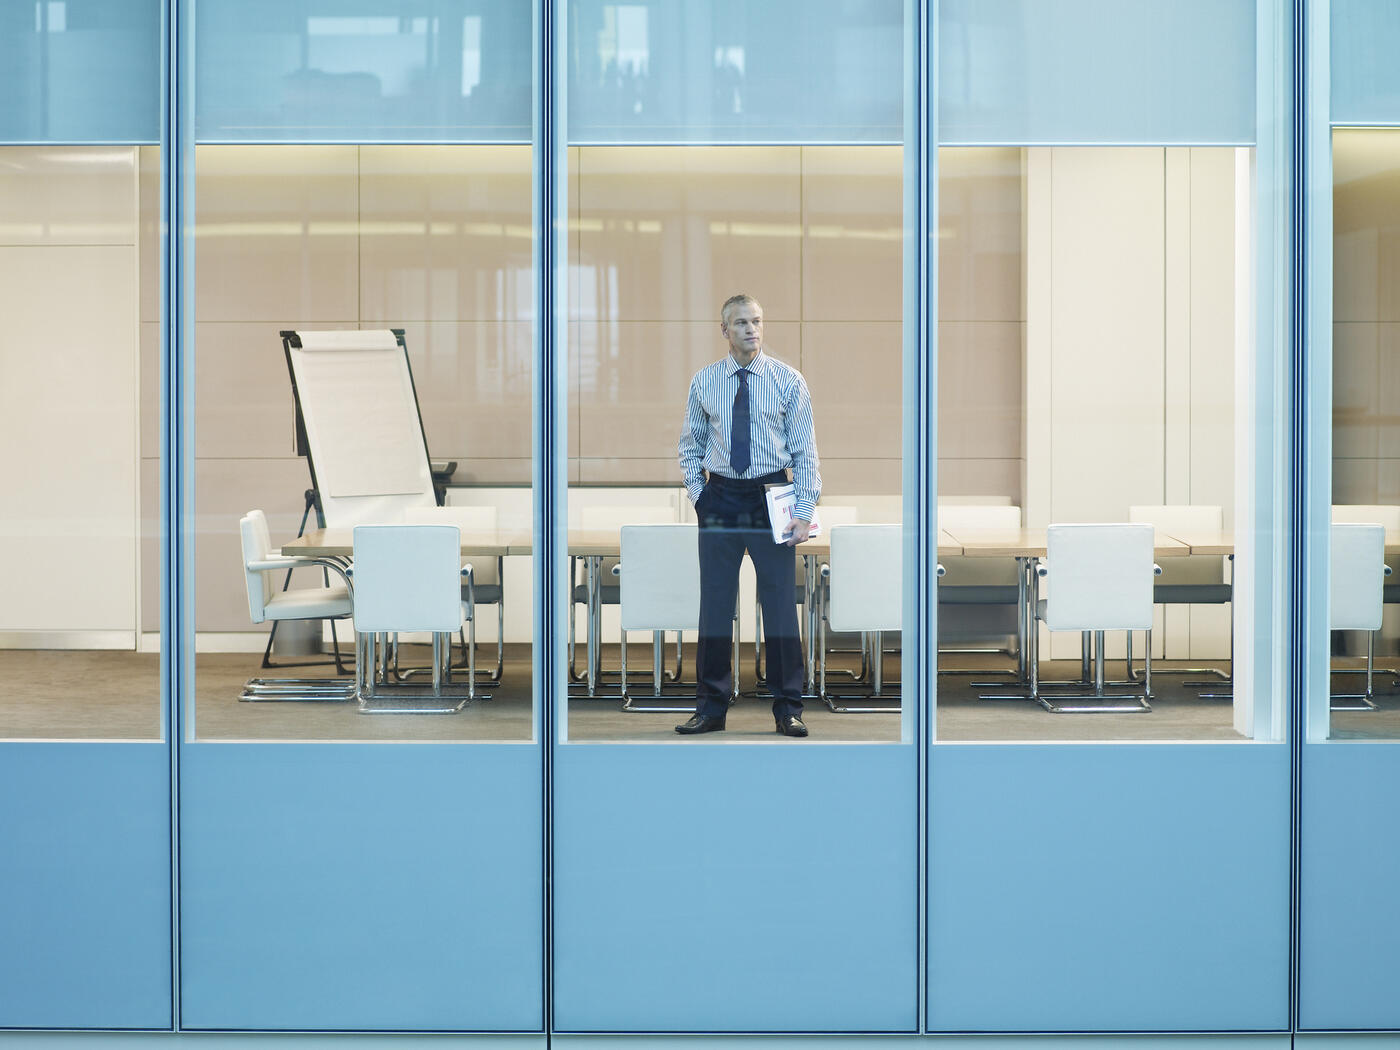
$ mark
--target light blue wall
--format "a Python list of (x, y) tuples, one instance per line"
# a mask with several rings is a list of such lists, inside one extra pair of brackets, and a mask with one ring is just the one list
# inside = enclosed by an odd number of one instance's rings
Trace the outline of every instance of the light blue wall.
[(0, 5), (0, 143), (153, 143), (159, 140), (161, 71), (160, 62), (162, 0), (8, 0)]
[(643, 0), (622, 4), (598, 0), (578, 0), (570, 5), (568, 136), (572, 142), (772, 142), (902, 142), (903, 0), (763, 0), (715, 0), (709, 3)]
[(201, 0), (195, 7), (195, 130), (197, 141), (392, 142), (529, 142), (531, 122), (531, 0), (439, 0), (426, 4), (403, 0), (327, 5), (308, 0)]
[(937, 27), (939, 140), (940, 144), (1036, 143), (1249, 144), (1255, 138), (1255, 0), (986, 0), (941, 0)]
[(1331, 118), (1334, 123), (1388, 125), (1400, 123), (1400, 28), (1400, 6), (1390, 0), (1331, 0)]

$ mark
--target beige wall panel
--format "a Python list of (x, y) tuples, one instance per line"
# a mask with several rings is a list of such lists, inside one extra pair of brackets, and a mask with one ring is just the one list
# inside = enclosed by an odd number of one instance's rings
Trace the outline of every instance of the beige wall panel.
[(138, 148), (138, 237), (140, 253), (140, 320), (144, 323), (158, 323), (160, 319), (160, 215), (161, 211), (160, 188), (160, 148), (156, 146), (143, 146)]
[(139, 375), (140, 397), (139, 407), (140, 453), (141, 457), (156, 457), (160, 456), (161, 408), (160, 363), (160, 324), (151, 322), (140, 322), (139, 327)]
[(846, 459), (873, 458), (901, 459), (902, 453), (902, 325), (898, 322), (824, 322), (803, 324), (801, 366), (812, 398), (818, 450), (823, 460), (829, 457)]
[(528, 322), (494, 323), (420, 323), (395, 319), (383, 322), (388, 327), (404, 329), (422, 418), (431, 458), (459, 460), (459, 476), (481, 472), (477, 462), (484, 459), (530, 459), (532, 452), (532, 325)]
[[(275, 458), (293, 455), (295, 407), (280, 332), (295, 323), (265, 321), (253, 323), (196, 323), (195, 328), (195, 450), (198, 458)], [(354, 328), (351, 323), (297, 326), (311, 328)]]
[(957, 459), (940, 457), (938, 464), (938, 493), (939, 497), (958, 496), (1009, 496), (1016, 505), (1023, 504), (1020, 488), (1023, 462), (1020, 458), (997, 459)]
[(1226, 148), (1192, 148), (1191, 153), (1191, 270), (1190, 351), (1191, 458), (1188, 503), (1222, 506), (1227, 529), (1234, 525), (1235, 361), (1235, 150)]
[(1373, 458), (1357, 459), (1334, 459), (1332, 466), (1332, 503), (1337, 504), (1357, 504), (1372, 505), (1385, 502), (1379, 490), (1379, 460)]
[(1334, 131), (1334, 319), (1339, 321), (1400, 320), (1400, 297), (1394, 292), (1400, 276), (1400, 135), (1391, 129)]
[(1375, 469), (1376, 477), (1374, 498), (1366, 501), (1358, 500), (1346, 502), (1367, 502), (1377, 504), (1400, 505), (1400, 459), (1390, 458), (1377, 459)]
[(135, 200), (136, 148), (128, 146), (6, 146), (0, 149), (0, 245), (111, 245), (136, 243), (136, 215)]
[(1053, 407), (1049, 396), (1053, 372), (1053, 324), (1054, 306), (1051, 256), (1054, 228), (1053, 149), (1040, 147), (1025, 150), (1026, 167), (1024, 241), (1026, 319), (1023, 386), (1022, 391), (1024, 417), (1022, 493), (1023, 519), (1027, 527), (1043, 527), (1051, 521), (1052, 467), (1054, 452)]
[(834, 499), (855, 494), (873, 494), (877, 495), (898, 494), (902, 491), (903, 461), (897, 458), (861, 458), (851, 459), (822, 456), (820, 469), (823, 485), (823, 493), (830, 494)]
[(938, 455), (944, 458), (1020, 458), (1022, 437), (1022, 387), (1024, 326), (1018, 322), (939, 322), (938, 333)]
[[(568, 349), (567, 354), (568, 370), (567, 387), (568, 409), (568, 421), (566, 429), (567, 455), (572, 462), (578, 455), (579, 443), (581, 395), (580, 378), (580, 360), (583, 355), (581, 348), (584, 336), (582, 326), (577, 321), (568, 321), (567, 326)], [(587, 328), (592, 345), (596, 345), (596, 326), (590, 324)], [(596, 347), (587, 355), (590, 361), (596, 360)]]
[(579, 147), (571, 147), (566, 150), (567, 158), (568, 197), (566, 206), (569, 261), (568, 320), (573, 321), (580, 317), (580, 290), (579, 279), (580, 271), (579, 236)]
[(723, 299), (739, 290), (758, 296), (771, 320), (795, 320), (801, 318), (801, 201), (799, 147), (662, 147), (582, 147), (579, 162), (579, 317), (641, 321), (691, 321), (715, 319)]
[(389, 319), (444, 322), (524, 320), (532, 315), (531, 147), (523, 145), (360, 146), (360, 280), (362, 317), (367, 326)]
[[(0, 459), (0, 490), (5, 496), (7, 530), (19, 540), (25, 556), (9, 561), (0, 598), (0, 630), (135, 630), (138, 508), (137, 261), (132, 245), (57, 247), (0, 247), (0, 314), (6, 321), (0, 344), (0, 447), (13, 453)], [(134, 183), (127, 167), (128, 217), (134, 212)], [(82, 289), (82, 309), (73, 309), (74, 288)]]
[(242, 322), (273, 319), (307, 322), (355, 321), (358, 316), (358, 204), (357, 147), (351, 146), (203, 145), (196, 148), (196, 316), (200, 321)]
[(1378, 375), (1376, 386), (1377, 407), (1376, 423), (1378, 434), (1378, 455), (1384, 458), (1400, 457), (1400, 324), (1384, 323), (1376, 326)]
[[(296, 535), (304, 507), (303, 495), (310, 482), (304, 459), (290, 457), (281, 459), (202, 459), (196, 461), (196, 557), (195, 561), (196, 629), (202, 631), (267, 631), (267, 625), (255, 626), (250, 620), (243, 574), (239, 520), (251, 509), (262, 509), (267, 516), (274, 548)], [(294, 577), (293, 586), (312, 586), (320, 583), (316, 573), (304, 571)]]
[[(1164, 335), (1165, 453), (1162, 504), (1189, 503), (1191, 454), (1192, 279), (1193, 243), (1192, 151), (1188, 148), (1168, 148), (1164, 151), (1165, 173), (1165, 298)], [(1179, 617), (1184, 627), (1186, 617)]]
[(902, 233), (903, 190), (902, 149), (897, 146), (810, 146), (802, 148), (802, 196), (803, 218), (802, 263), (802, 305), (804, 321), (836, 321), (859, 320), (898, 321), (902, 319)]
[(144, 632), (156, 632), (160, 630), (162, 582), (161, 575), (161, 543), (163, 525), (160, 514), (161, 462), (154, 458), (142, 458), (139, 465), (140, 491), (140, 533), (139, 558), (140, 630)]
[[(619, 322), (614, 324), (581, 322), (580, 327), (579, 455), (582, 459), (663, 458), (675, 455), (691, 379), (701, 367), (723, 358), (728, 351), (715, 320), (686, 323)], [(766, 343), (773, 356), (795, 366), (801, 366), (801, 328), (797, 324), (780, 322), (766, 325)]]
[(1378, 324), (1351, 322), (1333, 324), (1333, 457), (1338, 458), (1377, 457), (1379, 448), (1377, 418), (1380, 408), (1377, 385), (1378, 371)]
[(1164, 407), (1163, 371), (1164, 249), (1163, 150), (1150, 148), (1059, 148), (1054, 151), (1053, 241), (1049, 258), (1054, 284), (1051, 379), (1048, 394), (1054, 411), (1051, 518), (1062, 521), (1120, 521), (1130, 504), (1157, 502), (1162, 491)]
[(618, 485), (634, 484), (647, 486), (664, 485), (668, 494), (681, 483), (681, 476), (676, 456), (668, 456), (624, 458), (588, 458), (577, 461), (578, 473), (577, 482), (587, 485), (597, 484)]
[(1023, 150), (1017, 147), (944, 147), (939, 150), (939, 211), (938, 308), (940, 321), (1018, 321), (1024, 319), (1023, 264), (1024, 168)]

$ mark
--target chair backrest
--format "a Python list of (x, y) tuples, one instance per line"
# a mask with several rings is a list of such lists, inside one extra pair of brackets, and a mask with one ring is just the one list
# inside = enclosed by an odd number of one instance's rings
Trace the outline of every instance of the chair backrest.
[[(1129, 522), (1152, 524), (1159, 533), (1170, 535), (1180, 532), (1202, 535), (1218, 534), (1223, 531), (1223, 509), (1217, 505), (1137, 505), (1129, 507)], [(1195, 555), (1182, 558), (1164, 559), (1162, 576), (1160, 582), (1168, 584), (1219, 584), (1228, 579), (1224, 559), (1220, 557)]]
[(1047, 528), (1047, 563), (1049, 583), (1045, 621), (1052, 630), (1147, 630), (1153, 626), (1153, 568), (1154, 528), (1150, 524), (1127, 523), (1119, 524), (1053, 524)]
[(581, 527), (586, 530), (612, 530), (635, 524), (676, 524), (677, 514), (675, 507), (669, 503), (661, 504), (598, 505), (581, 507), (579, 512)]
[(902, 624), (902, 587), (903, 583), (902, 526), (897, 524), (835, 525), (829, 532), (831, 549), (828, 621), (832, 629), (838, 631), (900, 631)]
[(946, 504), (940, 499), (937, 509), (937, 527), (956, 535), (957, 529), (971, 530), (982, 529), (1018, 529), (1022, 527), (1021, 509), (1017, 506), (996, 504)]
[(251, 564), (268, 559), (271, 555), (270, 533), (264, 512), (254, 508), (240, 519), (241, 542), (245, 576), (245, 584), (251, 620), (255, 623), (264, 623), (266, 604), (276, 592), (276, 585), (271, 570), (254, 570), (247, 568)]
[(497, 508), (493, 506), (434, 506), (408, 508), (404, 514), (404, 522), (416, 524), (448, 524), (457, 526), (463, 533), (487, 533), (496, 531), (498, 521)]
[(461, 626), (460, 530), (454, 525), (401, 524), (397, 525), (361, 525), (354, 528), (354, 624), (357, 632), (453, 632)]
[(698, 553), (698, 526), (690, 524), (625, 524), (621, 526), (620, 613), (622, 630), (693, 630), (699, 627), (700, 575)]
[(1330, 564), (1330, 628), (1335, 629), (1375, 630), (1380, 628), (1383, 614), (1385, 529), (1381, 524), (1340, 523), (1331, 525)]
[(1331, 522), (1336, 523), (1360, 524), (1373, 523), (1380, 524), (1387, 530), (1400, 531), (1400, 506), (1380, 505), (1333, 505), (1331, 509)]

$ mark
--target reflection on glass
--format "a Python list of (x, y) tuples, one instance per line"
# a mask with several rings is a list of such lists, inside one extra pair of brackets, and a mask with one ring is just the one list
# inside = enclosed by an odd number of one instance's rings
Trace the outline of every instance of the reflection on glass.
[[(572, 149), (570, 373), (576, 412), (570, 452), (571, 684), (566, 726), (569, 739), (677, 741), (678, 724), (706, 740), (777, 741), (806, 732), (819, 740), (900, 740), (902, 371), (902, 160), (897, 146), (597, 147)], [(764, 484), (785, 484), (792, 472), (794, 517), (805, 521), (813, 501), (822, 534), (792, 548), (773, 540)], [(757, 369), (738, 398), (741, 362)], [(733, 422), (747, 413), (747, 449)]]
[(401, 15), (402, 3), (331, 4), (274, 0), (212, 0), (197, 5), (196, 18), (198, 65), (196, 128), (200, 140), (379, 140), (528, 142), (530, 135), (530, 63), (517, 60), (530, 50), (531, 5), (523, 0), (448, 0), (409, 16)]
[[(1252, 362), (1250, 259), (1250, 151), (1220, 148), (967, 148), (940, 150), (939, 425), (940, 667), (937, 730), (940, 739), (1241, 739), (1253, 734), (1253, 698), (1232, 688), (1234, 529), (1246, 509), (1236, 503), (1236, 420), (1248, 418), (1234, 381)], [(1255, 637), (1249, 623), (1235, 623), (1238, 638)]]
[(582, 0), (570, 4), (571, 33), (578, 44), (571, 53), (569, 93), (571, 141), (650, 143), (668, 141), (899, 142), (902, 136), (900, 75), (903, 10), (898, 0), (867, 0), (857, 5), (831, 0), (754, 4), (723, 0), (700, 5), (658, 0), (617, 4), (607, 0)]
[(7, 319), (7, 334), (0, 342), (0, 446), (8, 451), (0, 465), (7, 550), (4, 587), (0, 589), (0, 738), (155, 739), (161, 737), (159, 689), (159, 472), (158, 148), (104, 147), (0, 147), (0, 305)]
[[(196, 266), (197, 736), (202, 739), (529, 739), (532, 732), (530, 655), (532, 643), (530, 157), (526, 146), (226, 146), (196, 147)], [(438, 620), (385, 628), (371, 656), (347, 614), (353, 600), (344, 573), (355, 560), (354, 527), (387, 524), (453, 530), (461, 560), (444, 586), (459, 593), (462, 619), (451, 631)], [(450, 650), (438, 639), (441, 669), (434, 689), (434, 634), (449, 635)], [(414, 569), (405, 564), (395, 577), (405, 595)], [(441, 574), (428, 569), (424, 587), (441, 589)], [(451, 717), (419, 717), (424, 710), (452, 711)], [(365, 718), (360, 711), (389, 711), (393, 717)]]
[[(1400, 133), (1390, 130), (1335, 130), (1333, 138), (1334, 224), (1332, 491), (1333, 502), (1332, 615), (1331, 738), (1400, 738), (1400, 698), (1397, 694), (1397, 655), (1400, 651), (1400, 616), (1393, 603), (1400, 598), (1400, 577), (1385, 575), (1400, 566), (1400, 429), (1391, 407), (1400, 370), (1400, 301), (1392, 290), (1397, 245), (1400, 241)], [(1379, 528), (1380, 557), (1366, 547), (1366, 524)]]

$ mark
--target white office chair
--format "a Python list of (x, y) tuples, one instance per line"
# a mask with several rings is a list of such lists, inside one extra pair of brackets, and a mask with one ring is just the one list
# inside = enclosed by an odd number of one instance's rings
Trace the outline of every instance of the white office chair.
[[(813, 614), (819, 610), (818, 596), (821, 586), (820, 567), (809, 591), (806, 560), (800, 544), (795, 550), (797, 562), (794, 602), (801, 610), (799, 626), (804, 644), (804, 652), (811, 654), (813, 642), (811, 626), (814, 622)], [(856, 524), (860, 519), (860, 508), (854, 504), (823, 501), (818, 506), (818, 519), (823, 530), (836, 525)], [(755, 593), (754, 608), (754, 675), (757, 686), (765, 686), (767, 681), (764, 671), (764, 635), (762, 606)], [(863, 680), (868, 671), (868, 657), (866, 639), (862, 636), (860, 650), (861, 662), (859, 671), (844, 670), (840, 673)], [(813, 674), (807, 673), (804, 686), (807, 690), (814, 688)], [(814, 666), (815, 656), (809, 656), (807, 663), (809, 672)]]
[[(939, 632), (942, 637), (957, 636), (974, 640), (1015, 635), (1017, 650), (1009, 650), (1001, 646), (967, 646), (939, 645), (939, 654), (999, 654), (1014, 656), (1025, 647), (1025, 626), (1021, 611), (1023, 599), (1020, 580), (1021, 568), (1014, 559), (979, 558), (956, 555), (941, 560), (946, 573), (938, 584), (938, 605), (960, 608), (958, 620), (940, 615)], [(999, 530), (1019, 530), (1022, 526), (1021, 508), (1008, 502), (971, 503), (966, 496), (953, 503), (946, 497), (940, 497), (937, 509), (937, 528), (953, 534)], [(966, 675), (1015, 674), (1016, 668), (939, 668), (939, 674)]]
[[(474, 645), (469, 645), (469, 673), (466, 694), (447, 695), (443, 687), (452, 680), (449, 656), (451, 636), (473, 618), (470, 585), (466, 603), (462, 597), (462, 583), (472, 581), (472, 567), (461, 565), (459, 529), (454, 525), (358, 525), (354, 530), (354, 611), (358, 656), (357, 692), (361, 710), (368, 713), (393, 712), (444, 713), (458, 711), (475, 696)], [(431, 632), (433, 636), (432, 692), (408, 685), (396, 686), (391, 696), (376, 689), (387, 676), (387, 653), (377, 658), (375, 649), (392, 634), (408, 632)]]
[[(683, 631), (699, 631), (700, 579), (698, 548), (698, 526), (686, 524), (642, 524), (621, 526), (620, 535), (621, 557), (614, 573), (619, 578), (620, 648), (622, 710), (640, 712), (670, 712), (693, 708), (695, 700), (694, 687), (690, 687), (683, 703), (660, 704), (668, 698), (663, 683), (662, 651), (665, 631), (676, 631), (679, 645)], [(653, 636), (652, 695), (634, 698), (628, 680), (628, 631), (651, 631)], [(730, 698), (732, 704), (738, 695), (738, 639), (736, 614), (732, 636), (733, 687)], [(645, 707), (638, 700), (648, 701)]]
[[(822, 568), (823, 590), (818, 684), (820, 696), (832, 711), (840, 713), (883, 713), (900, 711), (898, 692), (886, 695), (883, 671), (883, 632), (902, 630), (903, 542), (900, 524), (833, 525), (829, 533), (831, 550), (829, 562)], [(826, 630), (842, 632), (868, 632), (871, 636), (871, 693), (863, 696), (838, 696), (827, 688)], [(862, 706), (853, 706), (848, 701), (860, 701)]]
[[(1160, 569), (1153, 561), (1154, 531), (1150, 524), (1054, 524), (1047, 529), (1047, 561), (1036, 569), (1037, 579), (1049, 579), (1049, 596), (1035, 604), (1035, 618), (1052, 631), (1077, 631), (1093, 640), (1093, 692), (1047, 696), (1043, 688), (1053, 685), (1079, 685), (1084, 683), (1042, 683), (1039, 678), (1038, 653), (1030, 659), (1031, 698), (1053, 713), (1134, 713), (1151, 711), (1151, 632), (1153, 620), (1153, 583)], [(1106, 693), (1104, 679), (1104, 633), (1108, 630), (1145, 631), (1144, 692), (1140, 695)]]
[[(1233, 558), (1223, 560), (1217, 556), (1193, 555), (1168, 559), (1154, 587), (1154, 601), (1158, 604), (1196, 605), (1213, 604), (1230, 604), (1233, 599)], [(1214, 505), (1136, 505), (1129, 507), (1129, 522), (1152, 524), (1157, 532), (1172, 535), (1183, 532), (1200, 535), (1220, 534), (1223, 530), (1223, 509)], [(1230, 636), (1230, 672), (1209, 666), (1159, 669), (1157, 674), (1207, 675), (1228, 683), (1232, 681), (1234, 641), (1232, 624)], [(1233, 693), (1226, 691), (1217, 693), (1207, 692), (1198, 695), (1203, 698), (1231, 699)], [(1136, 679), (1129, 633), (1127, 657), (1130, 678)], [(1203, 686), (1212, 683), (1188, 682), (1187, 686)]]
[(1331, 694), (1331, 709), (1336, 710), (1375, 710), (1373, 682), (1374, 634), (1382, 623), (1384, 582), (1391, 569), (1384, 562), (1385, 527), (1380, 524), (1336, 523), (1330, 527), (1330, 629), (1335, 630), (1360, 630), (1366, 632), (1367, 644), (1364, 693)]
[[(344, 574), (338, 565), (320, 563), (313, 559), (285, 556), (273, 551), (266, 517), (262, 511), (254, 509), (240, 519), (240, 529), (245, 583), (251, 621), (257, 625), (269, 621), (342, 619), (351, 615), (351, 601), (348, 583), (339, 583), (307, 589), (278, 590), (276, 574), (300, 568), (312, 568)], [(252, 678), (245, 685), (239, 699), (247, 701), (348, 700), (355, 695), (354, 683), (345, 679), (289, 678)]]
[[(577, 606), (591, 607), (593, 622), (601, 622), (602, 607), (620, 603), (620, 589), (616, 581), (617, 558), (584, 559), (585, 569), (592, 572), (592, 578), (578, 582), (578, 557), (571, 557), (570, 562), (569, 649), (569, 678), (575, 687), (588, 682), (591, 672), (594, 687), (588, 694), (593, 699), (626, 699), (622, 692), (604, 695), (596, 693), (596, 683), (619, 676), (621, 672), (603, 671), (601, 664), (601, 637), (587, 639), (587, 666), (581, 671), (576, 662)], [(616, 532), (628, 524), (676, 524), (678, 511), (668, 497), (668, 502), (583, 506), (578, 509), (579, 526), (586, 531)], [(683, 671), (681, 640), (677, 636), (674, 667), (664, 672), (666, 681), (678, 681)]]
[[(1382, 525), (1388, 533), (1395, 534), (1400, 533), (1400, 506), (1388, 505), (1334, 505), (1331, 509), (1331, 522), (1336, 523), (1377, 523)], [(1400, 603), (1400, 583), (1391, 583), (1387, 582), (1384, 589), (1384, 601), (1387, 605)], [(1387, 561), (1392, 573), (1400, 566), (1400, 562), (1394, 563)]]
[[(474, 590), (473, 609), (485, 605), (495, 605), (497, 613), (496, 659), (494, 668), (477, 676), (482, 687), (489, 688), (499, 685), (503, 671), (504, 640), (503, 555), (490, 559), (477, 559), (474, 563), (472, 586)], [(494, 533), (498, 525), (497, 508), (490, 506), (435, 506), (411, 508), (404, 513), (404, 522), (419, 524), (454, 524), (464, 533)], [(462, 636), (463, 657), (453, 669), (464, 669), (468, 664), (467, 639)], [(463, 600), (467, 600), (467, 583), (462, 582)]]

